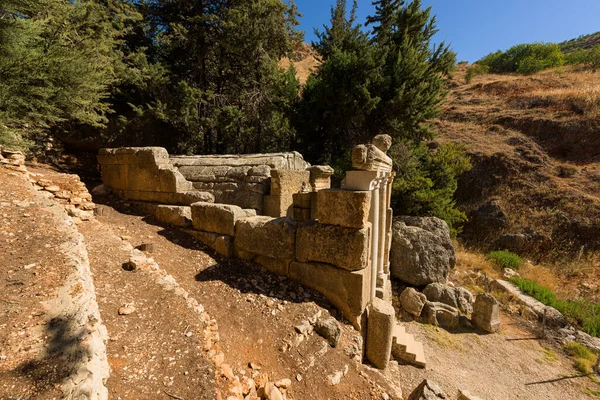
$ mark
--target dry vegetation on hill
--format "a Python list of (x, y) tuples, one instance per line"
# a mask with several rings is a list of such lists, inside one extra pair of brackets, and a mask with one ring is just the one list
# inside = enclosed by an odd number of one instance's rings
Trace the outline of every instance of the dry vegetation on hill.
[(471, 84), (464, 84), (464, 67), (459, 67), (442, 116), (439, 121), (440, 140), (464, 143), (475, 167), (461, 179), (458, 196), (461, 206), (469, 211), (491, 199), (498, 199), (508, 215), (506, 227), (493, 233), (495, 237), (504, 233), (535, 233), (539, 252), (550, 252), (551, 257), (577, 254), (577, 262), (590, 261), (591, 255), (600, 250), (600, 145), (600, 86), (597, 82), (598, 74), (569, 67), (545, 71), (531, 76), (501, 75), (486, 75), (477, 77)]

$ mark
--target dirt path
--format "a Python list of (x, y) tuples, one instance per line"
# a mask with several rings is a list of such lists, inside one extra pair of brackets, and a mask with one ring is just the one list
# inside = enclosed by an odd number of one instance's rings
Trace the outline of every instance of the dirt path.
[(1, 399), (44, 399), (85, 397), (92, 399), (107, 398), (103, 380), (108, 376), (109, 370), (105, 355), (106, 332), (98, 311), (86, 250), (81, 237), (62, 207), (33, 190), (26, 175), (0, 168), (0, 395)]

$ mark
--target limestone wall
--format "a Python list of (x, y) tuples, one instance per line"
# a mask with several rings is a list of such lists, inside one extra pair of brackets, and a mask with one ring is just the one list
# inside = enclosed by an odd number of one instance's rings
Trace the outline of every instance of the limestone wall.
[(216, 202), (236, 205), (241, 207), (254, 209), (259, 213), (263, 213), (263, 199), (271, 190), (270, 184), (273, 171), (303, 171), (311, 165), (304, 160), (302, 155), (296, 152), (281, 153), (238, 155), (181, 156), (171, 156), (171, 160), (185, 178), (190, 181), (195, 189), (212, 193)]
[(184, 176), (173, 166), (165, 149), (158, 147), (126, 147), (124, 148), (101, 149), (97, 157), (99, 163), (101, 167), (102, 178), (104, 185), (110, 188), (119, 196), (130, 200), (143, 201), (167, 204), (178, 204), (187, 205), (199, 201), (214, 201), (212, 194), (194, 189), (192, 183), (186, 180)]

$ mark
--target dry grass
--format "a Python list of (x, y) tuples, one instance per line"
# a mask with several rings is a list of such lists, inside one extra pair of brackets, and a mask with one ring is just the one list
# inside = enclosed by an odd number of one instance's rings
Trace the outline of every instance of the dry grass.
[(585, 84), (587, 85), (565, 88), (541, 89), (535, 90), (521, 96), (531, 102), (535, 102), (552, 107), (559, 110), (571, 111), (580, 114), (591, 116), (597, 116), (600, 111), (600, 84)]

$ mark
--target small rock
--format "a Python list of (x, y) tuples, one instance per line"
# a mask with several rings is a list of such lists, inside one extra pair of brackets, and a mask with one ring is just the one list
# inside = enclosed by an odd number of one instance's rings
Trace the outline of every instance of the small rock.
[(476, 298), (472, 315), (472, 323), (479, 328), (487, 332), (493, 333), (498, 331), (500, 326), (499, 313), (499, 305), (495, 298), (490, 294), (479, 294)]
[(290, 381), (292, 380), (285, 378), (287, 379), (282, 379), (274, 383), (276, 387), (286, 389), (290, 387), (292, 382)]
[(334, 386), (339, 384), (341, 382), (341, 378), (342, 378), (344, 374), (343, 371), (339, 371), (334, 374), (329, 376), (328, 378), (330, 385)]
[(443, 391), (438, 384), (430, 380), (426, 379), (409, 395), (408, 400), (427, 400), (446, 399), (447, 395)]
[(295, 330), (299, 333), (304, 335), (304, 334), (308, 335), (313, 332), (313, 327), (310, 323), (309, 321), (303, 320), (300, 325), (295, 326)]
[(283, 400), (283, 397), (281, 393), (277, 387), (271, 382), (267, 382), (265, 385), (264, 389), (264, 393), (267, 400)]
[(342, 333), (341, 329), (335, 318), (331, 317), (323, 317), (318, 319), (316, 323), (314, 328), (316, 332), (327, 340), (332, 347), (336, 347), (340, 340)]
[(301, 374), (297, 374), (296, 376), (296, 380), (299, 382), (302, 381), (303, 378)]
[(118, 311), (118, 315), (129, 315), (136, 311), (135, 307), (134, 306), (130, 304), (126, 304), (126, 305), (121, 306)]
[(248, 367), (254, 370), (261, 370), (261, 367), (257, 364), (250, 362), (248, 365), (250, 366)]
[(101, 184), (97, 186), (92, 189), (92, 194), (96, 195), (100, 195), (100, 196), (109, 194), (110, 189), (109, 189), (105, 186)]

